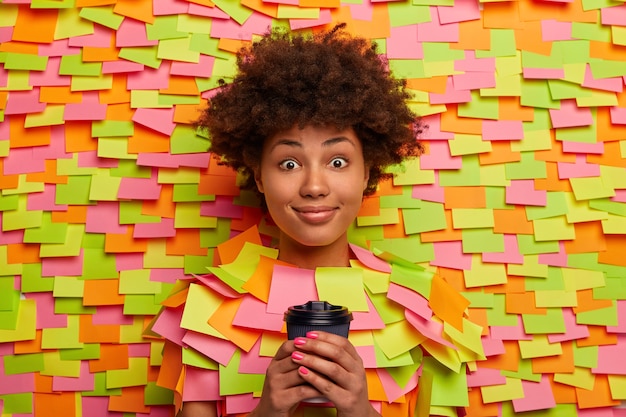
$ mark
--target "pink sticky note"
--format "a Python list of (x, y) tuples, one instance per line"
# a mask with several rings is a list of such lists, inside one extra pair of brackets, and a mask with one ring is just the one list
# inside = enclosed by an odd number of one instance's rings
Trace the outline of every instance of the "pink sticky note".
[[(412, 197), (418, 199), (426, 201), (441, 203), (445, 203), (445, 195), (444, 188), (435, 183), (435, 184), (414, 185), (412, 188)], [(438, 177), (438, 173), (435, 173), (436, 177)]]
[(486, 357), (504, 354), (506, 351), (503, 341), (490, 336), (488, 337), (482, 337), (481, 340), (484, 352)]
[(559, 252), (553, 253), (544, 253), (538, 255), (538, 263), (544, 265), (548, 265), (558, 267), (565, 267), (569, 266), (567, 260), (568, 262), (568, 257), (565, 251), (564, 243), (562, 240), (559, 244)]
[(468, 373), (467, 378), (468, 387), (477, 387), (497, 385), (504, 385), (506, 382), (506, 377), (502, 375), (500, 369), (484, 368), (478, 368), (476, 371)]
[(123, 177), (121, 180), (117, 197), (121, 199), (150, 200), (157, 200), (160, 196), (162, 186), (157, 183), (156, 174), (150, 178), (141, 178)]
[(202, 216), (219, 217), (223, 218), (240, 219), (243, 217), (243, 206), (233, 205), (233, 198), (229, 196), (216, 196), (214, 201), (201, 203), (200, 213)]
[(57, 392), (68, 391), (93, 391), (95, 387), (94, 373), (93, 375), (89, 369), (89, 361), (82, 361), (80, 365), (80, 375), (78, 378), (72, 377), (53, 376), (52, 381), (52, 389)]
[(622, 77), (618, 77), (598, 79), (594, 78), (589, 64), (587, 64), (584, 80), (582, 84), (583, 87), (596, 89), (619, 93), (623, 91), (623, 82)]
[(119, 60), (120, 61), (107, 61), (103, 63), (102, 68), (102, 74), (123, 73), (127, 73), (143, 71), (145, 69), (145, 65), (136, 62)]
[(348, 4), (350, 11), (351, 15), (354, 19), (369, 22), (371, 22), (373, 17), (373, 3), (369, 2), (362, 2), (359, 4)]
[(253, 296), (246, 294), (243, 298), (239, 308), (233, 320), (233, 325), (238, 326), (244, 326), (262, 330), (267, 330), (276, 332), (280, 332), (284, 324), (283, 315), (284, 311), (280, 313), (273, 313), (266, 311), (266, 304), (262, 301)]
[(524, 264), (524, 257), (520, 252), (516, 235), (505, 234), (503, 239), (505, 248), (504, 252), (486, 252), (482, 254), (482, 261), (488, 263), (520, 264)]
[(31, 90), (27, 91), (11, 91), (11, 99), (7, 101), (5, 109), (5, 115), (36, 113), (44, 112), (47, 103), (40, 103), (39, 98), (40, 92), (38, 87)]
[(81, 404), (83, 410), (89, 410), (89, 417), (123, 417), (124, 414), (120, 412), (108, 411), (109, 396), (97, 397), (86, 396), (81, 396)]
[(626, 108), (618, 107), (611, 107), (610, 110), (610, 114), (611, 122), (614, 124), (626, 124)]
[(563, 79), (565, 75), (564, 74), (564, 70), (559, 68), (523, 68), (523, 79)]
[(588, 126), (593, 124), (593, 117), (589, 108), (578, 107), (575, 100), (561, 100), (560, 109), (549, 109), (552, 125), (555, 128), (571, 127)]
[(96, 313), (92, 315), (92, 323), (95, 325), (129, 325), (133, 324), (133, 317), (129, 315), (123, 315), (123, 305), (106, 305), (102, 306), (96, 306)]
[(434, 141), (445, 141), (449, 140), (454, 139), (454, 133), (446, 131), (441, 130), (441, 114), (431, 115), (422, 117), (421, 119), (425, 127), (424, 131), (420, 138), (424, 140), (428, 140), (430, 143), (434, 143)]
[(228, 14), (217, 7), (209, 7), (198, 4), (197, 3), (189, 2), (188, 12), (187, 13), (191, 15), (203, 16), (204, 17), (209, 17), (217, 19), (229, 19), (230, 17)]
[(45, 160), (33, 158), (33, 148), (13, 148), (7, 157), (3, 158), (4, 161), (3, 166), (4, 167), (3, 174), (9, 175), (45, 172)]
[(330, 9), (321, 9), (319, 12), (318, 18), (314, 19), (290, 19), (289, 23), (291, 30), (300, 30), (328, 24), (332, 22), (332, 15)]
[(55, 314), (55, 307), (54, 298), (51, 292), (43, 292), (41, 293), (27, 293), (24, 295), (26, 299), (30, 299), (35, 300), (37, 308), (36, 310), (37, 316), (37, 322), (36, 329), (57, 328), (66, 328), (68, 324), (66, 314)]
[(86, 232), (91, 233), (105, 233), (126, 234), (127, 226), (119, 224), (119, 206), (117, 202), (104, 202), (100, 201), (98, 205), (87, 206), (86, 227)]
[(272, 18), (259, 13), (254, 13), (244, 22), (237, 22), (232, 19), (217, 19), (212, 21), (210, 37), (215, 38), (222, 38), (251, 41), (254, 34), (261, 35), (267, 32), (268, 27), (272, 27)]
[(598, 347), (598, 360), (597, 367), (592, 368), (592, 373), (601, 374), (626, 375), (626, 362), (623, 357), (626, 357), (626, 336), (622, 334), (617, 336), (618, 340), (617, 345), (603, 345)]
[(242, 352), (238, 371), (244, 374), (265, 374), (270, 363), (273, 358), (266, 356), (260, 356), (261, 337), (255, 343), (249, 352)]
[(522, 385), (524, 393), (524, 398), (512, 399), (513, 407), (516, 413), (520, 413), (528, 411), (541, 410), (547, 410), (556, 406), (556, 402), (553, 395), (551, 384), (547, 375), (542, 375), (540, 382), (537, 382), (522, 380)]
[(551, 343), (559, 343), (564, 341), (568, 341), (587, 338), (589, 335), (589, 331), (587, 325), (581, 325), (576, 322), (576, 316), (571, 308), (564, 308), (562, 311), (566, 332), (562, 334), (548, 334), (548, 341)]
[(437, 6), (438, 16), (439, 14), (439, 20), (442, 25), (445, 24), (474, 20), (480, 19), (480, 11), (478, 2), (464, 1), (455, 2), (453, 6)]
[(506, 190), (506, 204), (513, 204), (537, 206), (546, 206), (547, 202), (547, 192), (544, 190), (535, 190), (533, 180), (512, 180)]
[(382, 319), (378, 313), (376, 309), (372, 303), (368, 295), (366, 293), (366, 299), (368, 306), (368, 312), (352, 312), (353, 320), (350, 325), (351, 330), (383, 329), (385, 325)]
[(83, 168), (117, 168), (119, 161), (113, 158), (101, 158), (97, 156), (97, 151), (87, 151), (78, 153), (78, 161), (77, 166)]
[(425, 319), (430, 319), (433, 314), (428, 304), (428, 301), (422, 295), (402, 286), (398, 285), (394, 283), (390, 283), (388, 293), (387, 295), (390, 300), (394, 301), (415, 313)]
[(618, 202), (626, 202), (626, 190), (615, 190), (615, 197), (614, 195), (611, 199), (611, 201)]
[(391, 266), (385, 261), (375, 256), (372, 252), (357, 245), (350, 244), (350, 248), (359, 261), (369, 268), (378, 271), (387, 273), (391, 273)]
[(44, 191), (37, 193), (32, 193), (28, 195), (27, 210), (65, 211), (67, 211), (68, 205), (57, 205), (55, 202), (56, 192), (56, 188), (54, 184), (44, 184)]
[(183, 337), (182, 342), (190, 346), (215, 361), (225, 366), (229, 363), (237, 348), (235, 344), (227, 340), (221, 339), (196, 332), (187, 331)]
[(231, 414), (248, 413), (254, 409), (260, 401), (260, 397), (256, 397), (251, 393), (245, 393), (247, 394), (230, 395), (226, 397), (226, 413), (230, 415)]
[(552, 19), (541, 20), (541, 27), (542, 39), (546, 42), (568, 40), (572, 40), (572, 22), (567, 22), (559, 21)]
[(626, 333), (626, 300), (616, 300), (617, 304), (618, 326), (607, 326), (607, 331), (611, 333)]
[(158, 269), (155, 268), (150, 271), (150, 281), (169, 283), (175, 283), (176, 281), (185, 277), (184, 269), (169, 268), (165, 269), (166, 268)]
[(72, 38), (69, 39), (64, 39), (56, 40), (51, 43), (47, 44), (41, 44), (38, 48), (38, 53), (40, 56), (57, 57), (65, 56), (70, 55), (77, 55), (81, 53), (81, 48), (79, 47), (69, 45)]
[(447, 268), (463, 270), (467, 270), (471, 269), (472, 261), (472, 255), (463, 253), (462, 241), (452, 241), (448, 242), (433, 242), (434, 258), (430, 263), (434, 266), (446, 267)]
[[(0, 360), (0, 375), (3, 375), (0, 379), (0, 395), (21, 394), (21, 393), (34, 392), (35, 388), (35, 381), (33, 373), (24, 373), (9, 375), (5, 374), (4, 360)], [(11, 347), (11, 352), (7, 352), (6, 355), (13, 355), (12, 349), (13, 345), (9, 343), (4, 343), (7, 347)], [(0, 357), (4, 356), (5, 352), (0, 352)]]
[(356, 351), (361, 358), (362, 359), (364, 368), (368, 369), (377, 368), (376, 355), (374, 346), (369, 345), (367, 346), (355, 346)]
[(213, 68), (215, 60), (215, 57), (207, 55), (200, 54), (198, 63), (176, 61), (172, 63), (170, 73), (172, 75), (178, 75), (194, 77), (204, 77), (206, 78), (211, 76), (213, 72)]
[(184, 14), (188, 12), (190, 3), (185, 1), (171, 0), (160, 0), (160, 1), (152, 5), (152, 11), (154, 16), (175, 15)]
[(472, 90), (484, 88), (492, 88), (496, 87), (495, 74), (494, 72), (467, 72), (462, 74), (454, 74), (452, 77), (453, 85), (456, 90)]
[(458, 23), (441, 23), (439, 16), (439, 8), (431, 7), (431, 21), (429, 22), (418, 24), (418, 34), (417, 39), (421, 42), (458, 42), (459, 38), (459, 30)]
[(74, 154), (66, 152), (65, 147), (66, 146), (65, 139), (66, 133), (64, 125), (51, 126), (51, 141), (48, 145), (33, 147), (33, 158), (40, 159), (72, 159), (73, 155)]
[(408, 322), (423, 335), (427, 337), (427, 338), (440, 344), (454, 349), (458, 349), (451, 343), (443, 338), (443, 324), (430, 320), (425, 319), (407, 309), (405, 312), (405, 316)]
[(468, 90), (456, 90), (453, 84), (452, 78), (448, 77), (446, 84), (446, 92), (443, 94), (433, 93), (429, 93), (430, 101), (431, 104), (443, 104), (464, 103), (471, 102), (471, 92)]
[(572, 153), (593, 154), (602, 155), (604, 152), (604, 142), (590, 143), (579, 142), (563, 141), (562, 144), (563, 152), (568, 153)]
[(303, 304), (309, 301), (314, 301), (319, 300), (315, 283), (314, 271), (307, 269), (276, 265), (272, 276), (267, 307), (267, 313), (283, 314), (287, 310), (289, 306)]
[(34, 87), (41, 86), (70, 86), (72, 77), (65, 75), (59, 75), (61, 59), (60, 57), (49, 57), (45, 71), (31, 71), (29, 78), (30, 85)]
[(526, 334), (523, 325), (521, 317), (518, 317), (518, 324), (515, 326), (490, 326), (490, 334), (492, 338), (502, 340), (532, 340), (534, 336)]
[(471, 50), (466, 50), (464, 59), (455, 61), (454, 66), (455, 70), (461, 71), (474, 72), (488, 72), (494, 73), (496, 69), (495, 58), (491, 57), (485, 58), (475, 58), (475, 51)]
[(133, 238), (157, 238), (174, 237), (176, 234), (176, 230), (174, 226), (174, 218), (162, 218), (159, 223), (139, 223), (135, 225), (133, 232)]
[(600, 166), (596, 164), (591, 164), (586, 162), (586, 155), (576, 155), (576, 163), (561, 162), (557, 162), (557, 166), (559, 179), (579, 178), (588, 177), (598, 177), (601, 175), (600, 170)]
[(183, 154), (179, 155), (172, 155), (168, 153), (140, 153), (137, 160), (137, 164), (141, 166), (148, 166), (170, 168), (178, 168), (182, 166), (201, 168), (205, 168), (209, 165), (210, 153)]
[[(8, 244), (12, 244), (23, 243), (24, 233), (24, 228), (19, 230), (9, 231), (4, 231), (0, 230), (0, 245)], [(2, 224), (2, 214), (0, 211), (0, 224)], [(49, 258), (44, 258), (47, 259)]]
[(138, 270), (144, 268), (144, 258), (143, 260), (144, 252), (138, 252), (136, 253), (117, 253), (115, 256), (115, 261), (117, 270), (120, 271)]
[(71, 257), (58, 257), (42, 258), (42, 277), (65, 276), (81, 276), (83, 272), (83, 264), (84, 252), (81, 248), (79, 256)]
[[(140, 21), (133, 19), (124, 19), (116, 32), (116, 46), (119, 48), (129, 47), (150, 46), (158, 45), (158, 40), (151, 40), (147, 39), (146, 24)], [(157, 4), (152, 7), (156, 8)], [(161, 0), (158, 4), (162, 4)]]
[(89, 47), (106, 48), (110, 47), (114, 31), (104, 26), (98, 25), (94, 25), (92, 33), (86, 35), (76, 36), (69, 38), (69, 46), (76, 47)]
[(170, 308), (164, 309), (158, 317), (153, 325), (153, 331), (180, 346), (183, 346), (183, 337), (185, 336), (186, 330), (180, 327), (183, 311), (183, 306), (175, 308)]
[(146, 68), (145, 71), (132, 73), (127, 76), (127, 90), (155, 90), (168, 88), (169, 84), (170, 68), (170, 63), (164, 63), (156, 69), (152, 68)]
[(407, 26), (392, 27), (390, 30), (390, 37), (387, 38), (387, 55), (389, 59), (423, 59), (423, 51), (422, 44), (417, 41), (417, 25), (405, 25)]
[(220, 399), (219, 390), (219, 372), (214, 370), (209, 370), (190, 366), (186, 368), (183, 395), (182, 401), (215, 401)]
[(400, 387), (391, 376), (387, 370), (383, 368), (384, 369), (377, 369), (377, 373), (384, 390), (387, 397), (390, 402), (394, 401), (401, 397), (405, 394), (409, 392), (417, 386), (419, 375), (418, 373), (414, 373), (411, 377), (404, 388)]
[(620, 6), (602, 8), (600, 9), (601, 15), (601, 21), (602, 25), (608, 25), (623, 26), (626, 21), (626, 5), (618, 5)]
[(0, 27), (0, 43), (2, 43), (7, 42), (12, 40), (13, 28), (12, 26), (8, 26), (4, 27)]
[(107, 104), (100, 104), (99, 93), (97, 92), (83, 92), (82, 97), (83, 98), (82, 103), (69, 103), (65, 105), (64, 120), (68, 121), (83, 120), (89, 121), (96, 120), (105, 120), (106, 118)]
[(434, 141), (429, 143), (428, 148), (428, 152), (420, 157), (420, 167), (423, 169), (430, 169), (434, 170), (443, 169), (460, 169), (462, 166), (462, 157), (458, 156), (451, 156), (450, 149), (448, 142), (442, 141)]
[(132, 118), (133, 121), (151, 129), (169, 136), (172, 134), (176, 125), (173, 120), (174, 112), (174, 108), (159, 109), (149, 108), (138, 108), (135, 112)]

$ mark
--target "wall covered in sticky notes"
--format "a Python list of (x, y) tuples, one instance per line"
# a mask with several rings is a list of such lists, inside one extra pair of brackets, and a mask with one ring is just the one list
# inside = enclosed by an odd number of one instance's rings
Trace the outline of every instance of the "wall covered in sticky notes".
[[(397, 255), (434, 270), (471, 302), (467, 311), (472, 320), (483, 325), (484, 357), (468, 366), (468, 416), (505, 416), (517, 413), (556, 416), (624, 416), (626, 395), (626, 96), (626, 4), (604, 0), (521, 0), (517, 1), (423, 0), (376, 1), (360, 0), (140, 0), (0, 0), (0, 411), (3, 416), (170, 417), (173, 394), (155, 384), (164, 343), (143, 333), (177, 279), (189, 274), (202, 274), (219, 261), (215, 246), (256, 224), (266, 226), (252, 196), (238, 192), (235, 175), (206, 154), (207, 139), (196, 134), (191, 124), (220, 78), (232, 76), (235, 50), (274, 24), (309, 31), (346, 21), (350, 31), (375, 40), (386, 54), (393, 74), (406, 79), (414, 95), (411, 104), (430, 126), (422, 138), (428, 152), (417, 162), (411, 163), (367, 201), (350, 236), (354, 242)], [(445, 383), (435, 379), (432, 398), (445, 394)]]

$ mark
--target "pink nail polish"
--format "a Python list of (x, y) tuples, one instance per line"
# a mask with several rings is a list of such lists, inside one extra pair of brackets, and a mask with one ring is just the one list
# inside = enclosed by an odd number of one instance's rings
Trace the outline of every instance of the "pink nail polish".
[(297, 346), (301, 346), (305, 344), (306, 343), (306, 339), (301, 337), (298, 337), (294, 339), (294, 344)]
[(307, 338), (313, 339), (317, 339), (319, 337), (318, 333), (314, 332), (308, 332), (306, 335)]
[(304, 357), (305, 356), (301, 353), (296, 351), (291, 354), (293, 355), (291, 355), (294, 360), (302, 360)]
[(308, 375), (309, 371), (308, 369), (304, 367), (300, 367), (299, 370), (300, 373), (304, 375)]

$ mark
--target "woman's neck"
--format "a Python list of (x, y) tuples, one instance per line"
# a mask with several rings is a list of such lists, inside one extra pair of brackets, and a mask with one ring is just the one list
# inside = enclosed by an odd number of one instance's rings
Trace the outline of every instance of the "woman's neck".
[(312, 269), (319, 267), (344, 267), (349, 266), (350, 255), (350, 251), (347, 238), (338, 240), (330, 245), (322, 246), (308, 246), (302, 245), (282, 235), (278, 246), (279, 252), (278, 259), (301, 268)]

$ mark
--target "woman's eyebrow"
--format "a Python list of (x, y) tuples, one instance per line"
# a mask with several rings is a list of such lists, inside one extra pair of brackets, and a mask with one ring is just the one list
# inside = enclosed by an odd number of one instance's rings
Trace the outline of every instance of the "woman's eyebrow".
[(340, 137), (335, 137), (325, 140), (322, 144), (323, 147), (327, 147), (340, 143), (347, 142), (351, 144), (352, 146), (356, 147), (355, 143), (349, 138), (345, 136), (338, 136)]
[(273, 150), (279, 146), (284, 145), (284, 146), (297, 147), (303, 147), (302, 143), (298, 141), (289, 139), (281, 139), (279, 140), (273, 144), (270, 150)]

